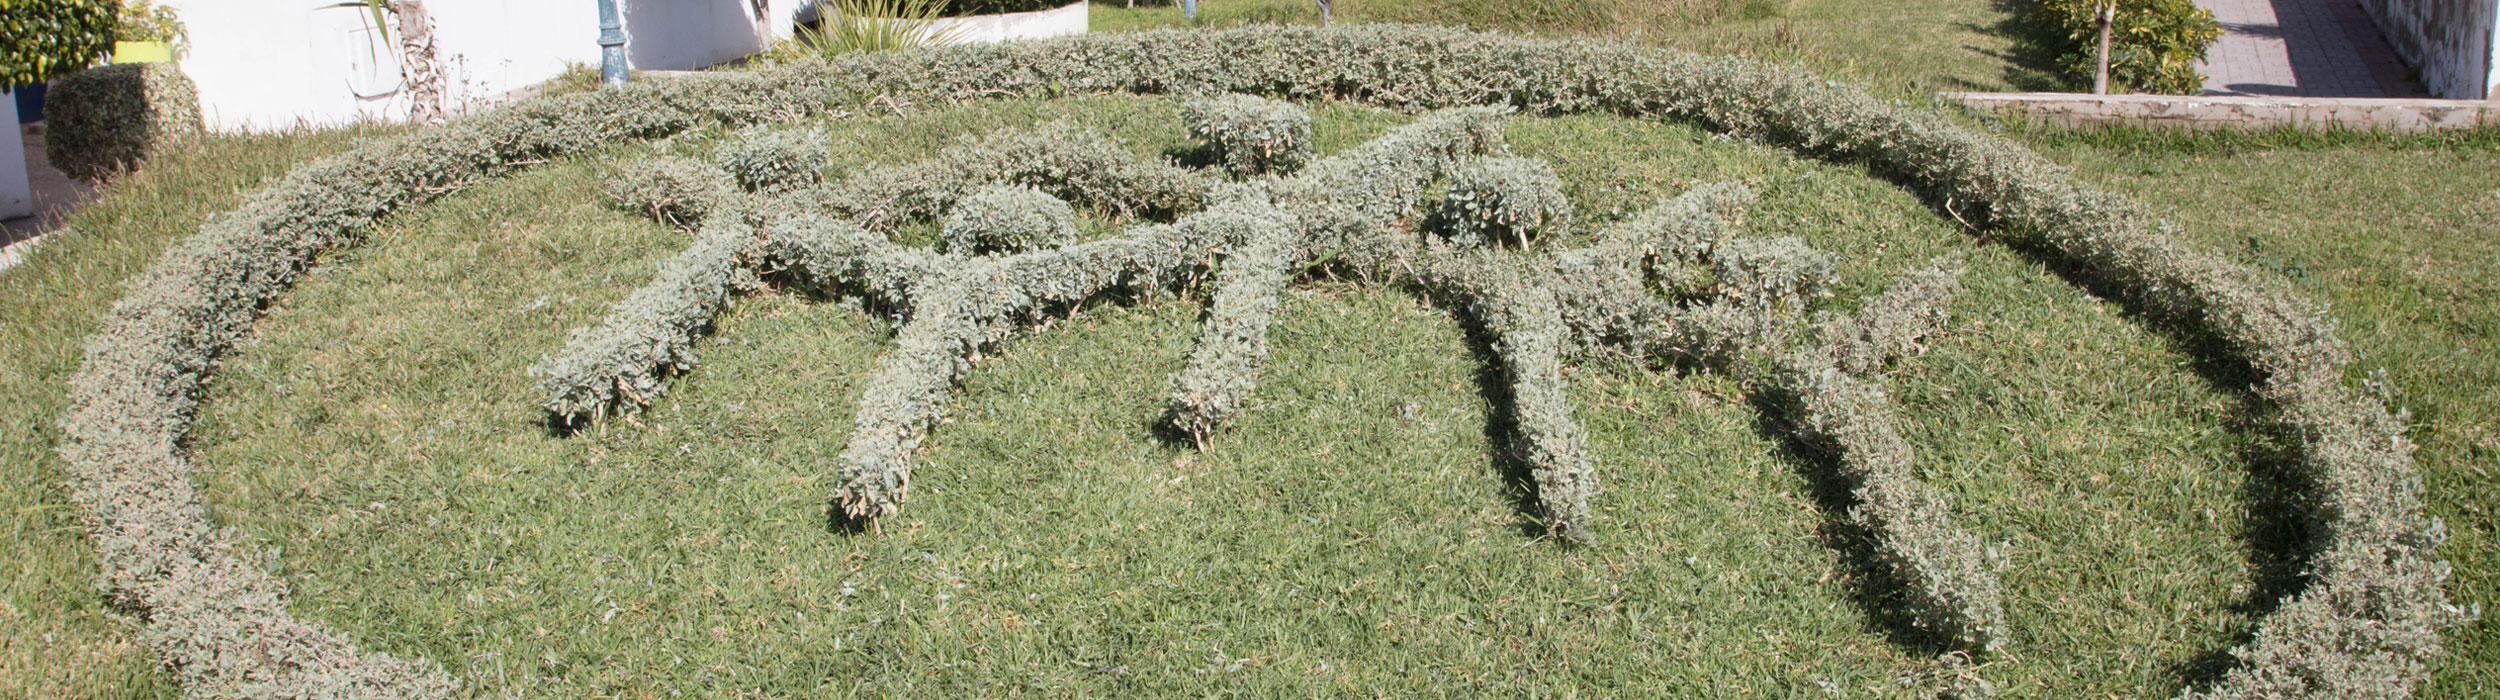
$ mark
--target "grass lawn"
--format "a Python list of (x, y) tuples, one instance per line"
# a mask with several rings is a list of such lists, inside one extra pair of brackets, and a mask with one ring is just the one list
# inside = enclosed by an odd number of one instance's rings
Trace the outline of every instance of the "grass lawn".
[[(874, 535), (827, 532), (821, 514), (855, 399), (891, 329), (854, 311), (783, 293), (747, 298), (720, 323), (698, 369), (637, 424), (566, 439), (546, 433), (526, 367), (639, 284), (686, 236), (604, 207), (596, 192), (616, 159), (703, 145), (700, 137), (558, 161), (406, 213), (308, 275), (219, 371), (193, 437), (212, 514), (267, 553), (296, 592), (294, 610), (372, 648), (422, 656), (479, 685), (534, 697), (695, 695), (724, 696), (1905, 696), (1931, 654), (1905, 645), (1830, 538), (1840, 504), (1816, 490), (1820, 467), (1773, 438), (1734, 381), (1603, 365), (1575, 367), (1571, 392), (1605, 480), (1591, 548), (1534, 542), (1489, 452), (1485, 366), (1446, 311), (1352, 280), (1309, 279), (1288, 296), (1256, 407), (1206, 455), (1157, 440), (1149, 428), (1195, 331), (1199, 297), (1087, 309), (979, 364), (924, 456), (911, 508)], [(1799, 236), (1843, 257), (1840, 309), (1938, 254), (1964, 256), (1969, 288), (1945, 334), (1891, 377), (1924, 471), (1976, 534), (2013, 552), (2006, 585), (2016, 636), (1978, 672), (2012, 697), (2166, 697), (2244, 630), (2287, 573), (2285, 527), (2265, 469), (2279, 447), (2251, 429), (2243, 388), (2186, 350), (2018, 254), (1979, 242), (1902, 190), (1860, 172), (1675, 126), (1597, 116), (1514, 122), (1512, 149), (1554, 163), (1585, 219), (1607, 220), (1698, 183), (1738, 178), (1763, 194), (1747, 232)], [(2284, 273), (2332, 306), (2367, 367), (2386, 367), (2412, 420), (2461, 601), (2500, 601), (2500, 531), (2491, 479), (2500, 462), (2499, 268), (2500, 180), (2489, 145), (2390, 145), (2359, 138), (2290, 146), (2177, 147), (2031, 133), (2048, 154), (2173, 216), (2190, 238)], [(95, 563), (62, 492), (52, 426), (78, 346), (128, 277), (260, 178), (367, 133), (218, 139), (120, 187), (19, 268), (0, 273), (0, 637), (0, 697), (172, 695), (130, 620), (107, 609), (91, 584)], [(1129, 98), (984, 104), (943, 112), (823, 123), (836, 143), (834, 173), (931, 154), (960, 135), (1066, 117), (1117, 135), (1148, 156), (1184, 147), (1173, 102)], [(2500, 683), (2500, 639), (2488, 621), (2456, 632), (2429, 698), (2471, 698)], [(1327, 104), (1314, 111), (1323, 153), (1363, 142), (1406, 116)]]
[[(2016, 51), (2013, 0), (1565, 0), (1557, 2), (1507, 2), (1495, 0), (1337, 0), (1334, 13), (1339, 21), (1451, 24), (1491, 30), (1626, 38), (1707, 53), (1738, 53), (1800, 63), (1831, 76), (1864, 83), (1887, 95), (1918, 97), (1934, 91), (2022, 91), (2054, 88), (2054, 76)], [(1117, 2), (1093, 2), (1091, 21), (1094, 32), (1168, 26), (1231, 26), (1256, 23), (1317, 24), (1320, 16), (1312, 0), (1201, 0), (1196, 22), (1185, 19), (1176, 4), (1129, 8)]]

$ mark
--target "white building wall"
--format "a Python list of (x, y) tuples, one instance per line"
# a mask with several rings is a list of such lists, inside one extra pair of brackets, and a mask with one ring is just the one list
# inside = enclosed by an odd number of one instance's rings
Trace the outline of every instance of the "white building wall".
[[(192, 45), (179, 64), (198, 86), (206, 125), (215, 130), (270, 130), (302, 125), (324, 126), (369, 119), (404, 120), (410, 105), (399, 84), (396, 42), (374, 47), (370, 11), (358, 6), (338, 7), (338, 0), (162, 0), (180, 12)], [(561, 73), (568, 64), (598, 64), (600, 53), (596, 0), (426, 0), (448, 109), (479, 106)], [(628, 37), (628, 64), (635, 69), (689, 69), (725, 62), (755, 52), (790, 34), (790, 19), (804, 0), (617, 0)]]
[(2394, 49), (2408, 63), (2419, 68), (2422, 83), (2435, 96), (2452, 99), (2490, 99), (2500, 96), (2500, 40), (2500, 0), (2360, 0), (2362, 6)]

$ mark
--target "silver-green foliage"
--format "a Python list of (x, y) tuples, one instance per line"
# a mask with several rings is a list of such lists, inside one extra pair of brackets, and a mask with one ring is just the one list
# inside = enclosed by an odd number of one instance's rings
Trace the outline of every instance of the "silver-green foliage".
[(956, 203), (943, 222), (940, 238), (945, 251), (952, 254), (973, 255), (1020, 252), (1060, 246), (1075, 241), (1079, 234), (1073, 209), (1064, 201), (1029, 186), (1001, 184), (982, 187)]
[(605, 183), (612, 202), (623, 210), (645, 215), (674, 226), (691, 227), (698, 223), (726, 198), (736, 192), (737, 188), (725, 172), (714, 166), (691, 158), (665, 156), (632, 161), (619, 168)]
[(1309, 114), (1298, 104), (1235, 93), (1189, 99), (1184, 105), (1180, 116), (1189, 135), (1207, 142), (1229, 172), (1238, 177), (1288, 173), (1304, 166), (1314, 157)]
[(788, 129), (759, 125), (740, 130), (714, 151), (714, 163), (733, 178), (741, 188), (751, 192), (773, 192), (789, 190), (820, 182), (829, 154), (826, 138), (820, 131)]
[(981, 352), (1011, 337), (1024, 322), (1048, 309), (1073, 306), (1113, 288), (1145, 293), (1172, 286), (1209, 261), (1209, 250), (1248, 237), (1265, 217), (1242, 210), (1252, 204), (1221, 203), (1170, 224), (1140, 225), (1121, 237), (1008, 256), (964, 259), (917, 290), (908, 322), (860, 397), (853, 431), (838, 459), (839, 482), (831, 502), (837, 513), (852, 519), (876, 519), (896, 512), (908, 496), (911, 479), (910, 459), (928, 431), (943, 418), (950, 393)]
[(1463, 246), (1486, 246), (1513, 243), (1525, 249), (1530, 238), (1567, 226), (1573, 210), (1561, 190), (1561, 182), (1544, 161), (1520, 158), (1491, 157), (1473, 159), (1461, 164), (1452, 177), (1436, 217), (1450, 239)]
[(1813, 340), (1784, 352), (1770, 362), (1769, 382), (1787, 406), (1795, 433), (1802, 440), (1830, 451), (1840, 478), (1851, 487), (1854, 504), (1847, 517), (1870, 534), (1877, 558), (1901, 586), (1914, 621), (1923, 629), (1949, 640), (1955, 648), (1971, 651), (1996, 650), (2008, 637), (1999, 576), (2006, 562), (1997, 552), (1957, 525), (1944, 498), (1917, 480), (1913, 449), (1901, 434), (1895, 403), (1871, 376), (1886, 362), (1914, 348), (1918, 339), (1940, 327), (1959, 288), (1959, 266), (1944, 262), (1905, 278), (1853, 315), (1826, 319)]
[(1325, 159), (1294, 176), (1268, 185), (1279, 208), (1272, 223), (1263, 226), (1228, 254), (1212, 307), (1200, 328), (1199, 339), (1182, 370), (1176, 373), (1166, 421), (1170, 426), (1192, 436), (1202, 446), (1246, 406), (1266, 359), (1265, 333), (1292, 268), (1329, 251), (1341, 251), (1351, 246), (1379, 246), (1380, 231), (1413, 209), (1416, 199), (1430, 182), (1461, 158), (1491, 149), (1499, 143), (1498, 125), (1508, 114), (1497, 109), (1465, 108), (1433, 112), (1380, 138)]
[(175, 248), (140, 277), (91, 339), (64, 419), (60, 453), (111, 591), (149, 613), (150, 640), (196, 696), (268, 696), (285, 687), (355, 688), (368, 696), (446, 696), (450, 681), (428, 665), (357, 652), (340, 637), (286, 615), (277, 582), (230, 554), (208, 525), (179, 446), (208, 370), (316, 254), (350, 243), (377, 218), (478, 178), (623, 139), (652, 138), (708, 121), (737, 124), (807, 115), (835, 103), (858, 106), (875, 96), (924, 101), (1115, 92), (1184, 93), (1253, 92), (1292, 100), (1339, 97), (1397, 109), (1496, 104), (1536, 113), (1603, 112), (1678, 119), (1842, 162), (1862, 163), (1948, 205), (1993, 235), (2090, 278), (2159, 321), (2203, 333), (2265, 377), (2256, 388), (2285, 434), (2296, 437), (2318, 524), (2306, 584), (2267, 615), (2219, 682), (2186, 694), (2215, 697), (2404, 697), (2440, 653), (2438, 631), (2471, 618), (2441, 590), (2450, 570), (2434, 551), (2445, 532), (2426, 515), (2401, 418), (2387, 410), (2387, 397), (2343, 384), (2352, 357), (2318, 308), (2277, 278), (2180, 243), (2134, 201), (2074, 182), (2063, 169), (2019, 146), (1792, 68), (1737, 58), (1710, 58), (1607, 40), (1556, 41), (1389, 24), (1090, 34), (1057, 40), (856, 54), (751, 73), (716, 73), (532, 100), (302, 166)]
[(60, 445), (73, 500), (93, 536), (106, 587), (122, 604), (146, 612), (148, 640), (193, 696), (206, 698), (353, 697), (450, 698), (455, 682), (431, 663), (360, 651), (346, 639), (287, 613), (285, 585), (217, 534), (189, 477), (193, 465), (178, 447), (193, 418), (209, 368), (247, 332), (263, 305), (283, 293), (313, 256), (356, 242), (377, 218), (507, 169), (621, 139), (650, 138), (710, 122), (739, 122), (818, 109), (835, 94), (822, 82), (795, 76), (720, 75), (536, 100), (395, 138), (372, 141), (342, 156), (306, 163), (169, 249), (155, 266), (138, 276), (86, 346), (82, 366), (72, 380)]
[(1199, 208), (1217, 180), (1170, 163), (1140, 160), (1116, 141), (1063, 121), (1032, 129), (1010, 129), (963, 141), (928, 161), (892, 168), (872, 167), (826, 194), (826, 207), (852, 215), (871, 230), (890, 231), (906, 221), (935, 219), (979, 187), (994, 184), (1026, 185), (1114, 218), (1177, 214)]
[(694, 367), (694, 343), (732, 298), (733, 289), (753, 276), (739, 261), (755, 247), (758, 235), (742, 216), (717, 216), (706, 219), (692, 246), (662, 264), (654, 280), (615, 306), (601, 326), (573, 330), (561, 350), (531, 368), (538, 378), (543, 407), (564, 422), (595, 419), (609, 412), (636, 413), (665, 390), (668, 376)]

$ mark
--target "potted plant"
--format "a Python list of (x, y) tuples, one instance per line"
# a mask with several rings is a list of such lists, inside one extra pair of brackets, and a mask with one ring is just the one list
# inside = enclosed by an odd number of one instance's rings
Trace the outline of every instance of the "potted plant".
[(122, 5), (116, 21), (116, 38), (113, 56), (113, 63), (171, 62), (176, 59), (187, 43), (187, 32), (175, 9), (155, 4), (150, 0), (133, 0)]

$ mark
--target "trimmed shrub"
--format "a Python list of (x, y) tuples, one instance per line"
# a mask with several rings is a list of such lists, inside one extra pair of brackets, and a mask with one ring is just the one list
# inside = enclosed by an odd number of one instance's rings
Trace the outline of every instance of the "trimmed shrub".
[(1709, 255), (1715, 277), (1712, 294), (1741, 305), (1769, 309), (1779, 308), (1801, 310), (1808, 301), (1828, 294), (1828, 290), (1837, 280), (1832, 257), (1793, 237), (1773, 238), (1736, 238)]
[(690, 227), (703, 220), (713, 209), (735, 193), (737, 189), (723, 170), (688, 157), (658, 157), (629, 162), (608, 178), (606, 185), (611, 201), (623, 210), (644, 215), (675, 226)]
[(532, 375), (539, 376), (544, 408), (566, 422), (597, 418), (613, 410), (623, 413), (638, 412), (666, 389), (666, 376), (693, 368), (694, 345), (720, 311), (730, 303), (733, 289), (752, 277), (738, 263), (756, 244), (756, 232), (738, 216), (708, 218), (693, 245), (662, 265), (654, 280), (615, 306), (601, 326), (573, 330), (562, 350), (531, 368)]
[(1446, 237), (1464, 246), (1498, 245), (1513, 241), (1525, 249), (1531, 236), (1566, 227), (1572, 210), (1551, 167), (1542, 161), (1518, 158), (1476, 158), (1461, 164), (1454, 174), (1436, 217)]
[(1188, 363), (1175, 376), (1165, 424), (1191, 436), (1203, 450), (1210, 436), (1238, 415), (1255, 389), (1266, 355), (1265, 333), (1293, 267), (1330, 252), (1363, 245), (1376, 254), (1389, 248), (1380, 243), (1380, 232), (1412, 208), (1427, 184), (1462, 157), (1490, 149), (1499, 140), (1495, 127), (1507, 112), (1481, 108), (1461, 108), (1432, 113), (1374, 140), (1321, 161), (1293, 177), (1274, 183), (1274, 193), (1245, 185), (1244, 197), (1275, 198), (1283, 210), (1255, 213), (1248, 238), (1236, 242)]
[(1073, 242), (1079, 237), (1074, 212), (1066, 202), (1027, 186), (1007, 185), (989, 185), (977, 190), (957, 203), (944, 220), (941, 237), (944, 250), (950, 254), (973, 255), (1021, 252), (1061, 246)]
[(906, 221), (934, 219), (974, 190), (989, 184), (1028, 185), (1066, 201), (1088, 206), (1111, 218), (1176, 215), (1202, 206), (1215, 179), (1168, 163), (1141, 160), (1112, 139), (1061, 120), (1036, 129), (1009, 129), (962, 141), (931, 160), (897, 168), (867, 168), (826, 195), (828, 208), (853, 215), (869, 230), (892, 231)]
[(1773, 361), (1769, 383), (1792, 417), (1791, 427), (1801, 440), (1833, 452), (1839, 476), (1850, 485), (1855, 502), (1847, 517), (1871, 534), (1878, 558), (1903, 588), (1913, 620), (1921, 628), (1950, 640), (1953, 647), (1968, 651), (1993, 651), (2008, 637), (1999, 575), (2005, 564), (2000, 554), (1954, 524), (1946, 500), (1919, 482), (1914, 471), (1914, 451), (1900, 433), (1895, 402), (1866, 376), (1940, 326), (1959, 288), (1959, 267), (1943, 262), (1910, 276), (1865, 305), (1857, 315), (1827, 319), (1816, 341), (1787, 352)]
[[(2473, 617), (2444, 596), (2448, 567), (2434, 552), (2445, 532), (2426, 516), (2402, 423), (2380, 396), (2343, 385), (2351, 357), (2324, 316), (2279, 279), (2180, 243), (2133, 201), (2072, 182), (2062, 169), (2021, 147), (1791, 68), (1736, 58), (1705, 58), (1600, 39), (1555, 41), (1407, 26), (1349, 25), (1331, 29), (1285, 27), (1091, 34), (1055, 40), (866, 54), (751, 73), (717, 73), (534, 99), (437, 127), (368, 143), (345, 155), (305, 164), (176, 246), (139, 277), (88, 342), (59, 442), (73, 501), (94, 537), (108, 591), (147, 615), (150, 641), (194, 695), (218, 699), (316, 688), (368, 696), (447, 697), (453, 683), (433, 666), (357, 651), (341, 637), (287, 615), (279, 582), (232, 555), (208, 523), (180, 448), (209, 370), (317, 254), (351, 244), (378, 218), (483, 177), (619, 140), (656, 137), (708, 122), (734, 125), (806, 115), (834, 104), (856, 107), (875, 95), (930, 101), (1065, 94), (1253, 92), (1286, 99), (1342, 98), (1400, 110), (1478, 104), (1543, 113), (1598, 111), (1676, 119), (1872, 170), (1948, 206), (2002, 240), (2148, 311), (2153, 323), (2202, 332), (2264, 377), (2256, 389), (2286, 433), (2297, 438), (2318, 519), (2307, 584), (2268, 614), (2218, 682), (2186, 693), (2198, 697), (2403, 697), (2440, 653), (2438, 631)], [(1328, 217), (1311, 244), (1343, 247), (1347, 260), (1382, 261), (1387, 244), (1355, 240)], [(1679, 318), (1698, 333), (1745, 316), (1703, 304)]]
[(171, 63), (142, 63), (98, 66), (55, 81), (46, 96), (46, 155), (52, 165), (73, 178), (98, 179), (142, 164), (148, 159), (199, 135), (203, 131), (196, 90), (192, 82)]
[(1226, 94), (1217, 96), (1192, 98), (1183, 105), (1182, 118), (1189, 136), (1208, 142), (1228, 172), (1237, 177), (1253, 177), (1265, 174), (1290, 172), (1304, 166), (1313, 156), (1310, 118), (1306, 110), (1296, 104), (1240, 94)]
[(714, 155), (714, 164), (730, 175), (740, 187), (750, 192), (776, 192), (819, 183), (829, 155), (828, 146), (822, 132), (781, 129), (758, 125), (739, 130), (731, 139), (717, 148)]
[(2097, 67), (2099, 14), (2102, 7), (2115, 3), (2110, 46), (2110, 88), (2113, 93), (2134, 92), (2189, 95), (2202, 93), (2204, 77), (2194, 67), (2224, 32), (2212, 12), (2188, 0), (2041, 0), (2032, 11), (2047, 49), (2071, 86), (2089, 89)]
[(1549, 534), (1561, 540), (1585, 544), (1591, 542), (1589, 502), (1599, 493), (1594, 458), (1587, 452), (1585, 431), (1571, 415), (1560, 364), (1567, 333), (1551, 281), (1529, 278), (1507, 261), (1476, 261), (1475, 269), (1458, 275), (1474, 316), (1493, 340), (1493, 348), (1502, 364), (1512, 404), (1513, 449), (1516, 459), (1530, 467), (1543, 520)]
[[(839, 458), (840, 483), (831, 504), (835, 512), (855, 520), (880, 518), (898, 511), (909, 492), (911, 455), (930, 428), (943, 418), (948, 394), (969, 368), (973, 355), (1011, 336), (1018, 323), (1048, 305), (1073, 305), (1115, 286), (1140, 291), (1163, 288), (1208, 265), (1216, 250), (1242, 245), (1276, 222), (1275, 205), (1263, 200), (1264, 188), (1234, 185), (1217, 204), (1167, 225), (1138, 226), (1123, 237), (1003, 257), (980, 259), (948, 272), (919, 293), (896, 347), (864, 390), (851, 436)], [(1422, 184), (1403, 185), (1410, 178), (1429, 182), (1457, 153), (1481, 149), (1484, 120), (1501, 116), (1499, 111), (1467, 107), (1427, 116), (1356, 149), (1319, 162), (1275, 192), (1288, 211), (1308, 206), (1337, 222), (1358, 221), (1371, 213), (1400, 210), (1390, 189), (1403, 189), (1409, 198), (1420, 195)], [(1364, 179), (1362, 187), (1339, 179), (1373, 173), (1401, 173), (1403, 178)]]
[(1202, 321), (1196, 342), (1181, 371), (1175, 374), (1165, 423), (1192, 437), (1202, 451), (1215, 431), (1240, 413), (1254, 391), (1268, 353), (1266, 335), (1301, 249), (1300, 222), (1291, 214), (1271, 208), (1253, 213), (1247, 223), (1250, 229), (1246, 242), (1226, 256), (1206, 318)]

